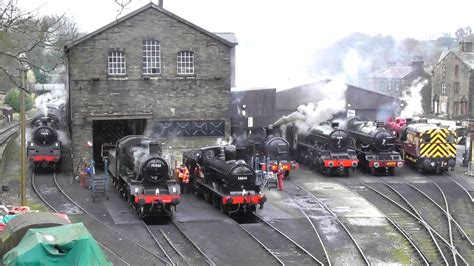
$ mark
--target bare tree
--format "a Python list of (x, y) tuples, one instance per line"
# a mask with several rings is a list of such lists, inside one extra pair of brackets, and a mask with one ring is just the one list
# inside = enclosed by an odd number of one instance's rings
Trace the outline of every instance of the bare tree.
[[(11, 1), (5, 2), (0, 0), (0, 73), (9, 80), (17, 87), (22, 88), (18, 69), (22, 66), (26, 65), (33, 69), (39, 70), (43, 72), (51, 72), (58, 66), (64, 64), (63, 49), (64, 45), (72, 41), (78, 37), (78, 32), (75, 24), (64, 16), (56, 16), (40, 17), (31, 11), (24, 11), (13, 5)], [(48, 57), (50, 62), (46, 64), (42, 61), (44, 57)]]
[(126, 6), (132, 2), (132, 0), (114, 0), (115, 3), (119, 5), (119, 9), (116, 11), (118, 12), (116, 18), (117, 20), (118, 18), (122, 13), (126, 7)]

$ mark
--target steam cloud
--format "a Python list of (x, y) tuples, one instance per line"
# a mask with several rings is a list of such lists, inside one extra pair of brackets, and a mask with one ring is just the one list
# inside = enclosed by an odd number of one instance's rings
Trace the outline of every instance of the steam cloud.
[(332, 118), (334, 114), (344, 111), (346, 106), (345, 93), (347, 89), (347, 85), (345, 83), (345, 77), (342, 75), (333, 79), (319, 90), (322, 94), (324, 98), (315, 103), (309, 103), (305, 105), (300, 105), (295, 112), (287, 116), (284, 116), (274, 123), (274, 125), (280, 125), (294, 123), (298, 129), (299, 134), (305, 134), (312, 126), (328, 120)]
[(428, 84), (428, 82), (425, 78), (423, 81), (420, 77), (419, 79), (413, 81), (410, 87), (404, 92), (402, 96), (402, 101), (406, 102), (406, 107), (401, 111), (401, 116), (409, 118), (419, 115), (423, 114), (422, 101), (421, 91), (424, 86)]

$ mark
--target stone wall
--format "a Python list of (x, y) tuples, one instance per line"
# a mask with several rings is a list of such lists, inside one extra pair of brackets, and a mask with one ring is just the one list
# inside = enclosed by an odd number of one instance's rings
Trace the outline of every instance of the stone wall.
[[(230, 133), (230, 123), (229, 112), (232, 56), (234, 47), (211, 36), (207, 33), (190, 26), (176, 18), (151, 7), (90, 37), (68, 49), (70, 102), (71, 108), (71, 131), (73, 152), (77, 162), (79, 157), (92, 158), (92, 150), (86, 146), (87, 141), (92, 141), (92, 124), (94, 119), (110, 119), (128, 117), (147, 118), (147, 126), (153, 125), (155, 121), (203, 120), (224, 120), (226, 138)], [(142, 41), (152, 38), (160, 41), (161, 59), (161, 74), (150, 76), (142, 75)], [(219, 140), (215, 137), (182, 138), (162, 140), (170, 154), (179, 154), (179, 150), (214, 144)], [(109, 50), (118, 49), (125, 51), (127, 75), (120, 77), (107, 75), (107, 58)], [(195, 74), (191, 76), (181, 76), (177, 74), (177, 53), (184, 50), (194, 52)]]

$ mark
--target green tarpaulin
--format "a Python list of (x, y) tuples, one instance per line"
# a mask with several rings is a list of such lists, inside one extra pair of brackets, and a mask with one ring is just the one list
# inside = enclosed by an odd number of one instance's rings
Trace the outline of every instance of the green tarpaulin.
[(93, 237), (82, 223), (77, 223), (48, 228), (29, 229), (19, 244), (3, 256), (3, 263), (6, 265), (26, 265), (30, 266), (43, 265), (112, 265), (103, 252)]

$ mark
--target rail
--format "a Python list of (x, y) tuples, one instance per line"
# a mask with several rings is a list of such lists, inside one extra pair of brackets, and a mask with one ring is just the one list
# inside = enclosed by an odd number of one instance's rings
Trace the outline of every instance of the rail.
[(366, 263), (368, 265), (370, 265), (370, 262), (369, 262), (367, 257), (353, 236), (347, 228), (342, 222), (336, 214), (317, 197), (312, 193), (306, 189), (296, 184), (294, 185), (304, 191), (309, 195), (315, 199), (319, 204), (335, 218), (349, 236), (356, 247), (359, 253)]
[[(134, 240), (124, 235), (120, 232), (112, 228), (103, 222), (88, 211), (79, 204), (70, 198), (65, 192), (59, 185), (56, 177), (56, 173), (53, 173), (53, 181), (59, 192), (73, 204), (85, 213), (90, 217), (104, 226), (115, 232), (119, 234), (128, 240), (149, 253), (154, 257), (166, 264), (167, 262), (166, 260), (157, 255), (153, 252), (141, 244)], [(44, 203), (54, 211), (57, 212), (59, 211), (49, 202), (43, 197), (35, 185), (34, 172), (33, 172), (31, 177), (33, 189), (35, 192)], [(99, 241), (98, 242), (102, 245), (100, 246), (105, 246), (107, 250), (108, 250), (126, 264), (130, 266), (130, 263), (126, 262), (120, 255), (114, 252), (105, 244)]]
[(332, 265), (326, 248), (313, 222), (306, 212), (306, 211), (303, 210), (299, 202), (295, 201), (292, 196), (289, 195), (286, 191), (282, 191), (283, 193), (287, 195), (290, 200), (296, 204), (296, 206), (305, 217), (307, 221), (308, 221), (316, 235), (321, 245), (325, 256), (328, 263), (328, 266), (330, 266)]

